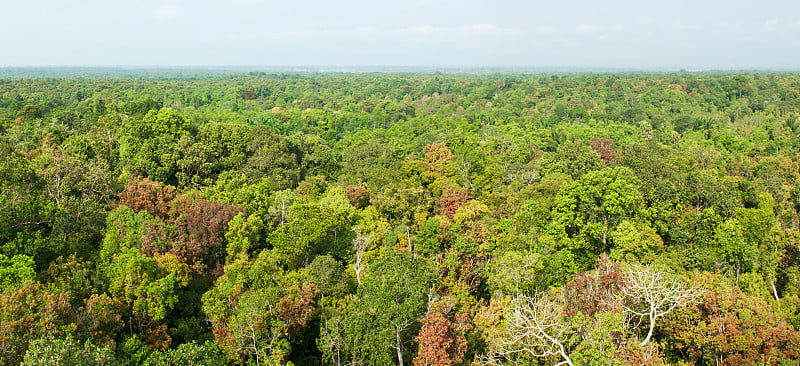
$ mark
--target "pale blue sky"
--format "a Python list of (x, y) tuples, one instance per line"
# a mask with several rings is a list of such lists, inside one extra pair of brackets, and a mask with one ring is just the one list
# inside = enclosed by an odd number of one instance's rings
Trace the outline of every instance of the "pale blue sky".
[(199, 66), (212, 65), (305, 66), (328, 65), (353, 66), (533, 67), (692, 68), (715, 69), (800, 69), (800, 0), (723, 1), (569, 0), (537, 1), (409, 0), (392, 2), (372, 0), (319, 1), (315, 0), (236, 0), (154, 1), (84, 0), (80, 1), (8, 0), (0, 7), (3, 15), (0, 24), (0, 66)]

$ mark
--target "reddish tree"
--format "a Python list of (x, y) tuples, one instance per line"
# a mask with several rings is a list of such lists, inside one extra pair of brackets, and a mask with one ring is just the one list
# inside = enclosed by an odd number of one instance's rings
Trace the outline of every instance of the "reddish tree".
[(47, 335), (64, 336), (75, 329), (75, 313), (69, 302), (69, 296), (68, 292), (55, 293), (44, 289), (40, 283), (28, 281), (18, 286), (7, 289), (0, 293), (0, 363), (7, 365), (16, 365), (21, 361), (28, 347), (28, 342)]
[(444, 143), (438, 142), (426, 146), (426, 161), (428, 165), (428, 170), (444, 175), (453, 157), (451, 150)]
[[(446, 287), (442, 290), (448, 293), (453, 293), (453, 288), (458, 288), (466, 290), (473, 294), (479, 291), (482, 284), (481, 280), (486, 258), (482, 255), (476, 255), (464, 253), (458, 253), (451, 248), (445, 256), (440, 256), (441, 261), (441, 268), (439, 276), (439, 281)], [(451, 258), (455, 257), (457, 260), (444, 260), (445, 257)]]
[(166, 219), (170, 212), (170, 202), (175, 198), (177, 193), (174, 187), (146, 178), (133, 178), (129, 182), (126, 188), (120, 195), (119, 205), (124, 205), (136, 211), (146, 211), (153, 215), (162, 219)]
[(430, 303), (429, 309), (422, 321), (422, 327), (418, 336), (419, 348), (417, 356), (413, 362), (414, 366), (448, 366), (460, 364), (467, 349), (467, 342), (463, 335), (471, 326), (468, 321), (467, 313), (459, 312), (452, 315), (452, 306), (440, 301)]
[(107, 346), (115, 347), (115, 339), (123, 328), (123, 321), (118, 309), (120, 305), (107, 295), (103, 294), (100, 295), (94, 294), (84, 300), (84, 305), (79, 309), (77, 317), (78, 333), (84, 338), (91, 339), (93, 342), (102, 346)]
[(450, 187), (445, 188), (441, 196), (436, 199), (436, 206), (435, 208), (437, 212), (445, 215), (452, 221), (455, 214), (459, 208), (472, 198), (471, 193), (465, 188), (449, 186)]
[(181, 211), (178, 211), (182, 205), (176, 205), (175, 217), (176, 239), (170, 251), (183, 262), (188, 264), (197, 270), (216, 267), (217, 263), (224, 262), (226, 242), (224, 236), (228, 229), (228, 224), (235, 216), (245, 211), (241, 207), (202, 200), (198, 200)]
[(282, 297), (279, 302), (277, 311), (278, 315), (286, 324), (286, 328), (290, 332), (297, 328), (304, 328), (312, 318), (315, 310), (315, 297), (319, 294), (319, 290), (313, 285), (305, 285), (301, 288), (297, 287), (290, 293)]
[(614, 143), (612, 139), (608, 138), (593, 138), (590, 142), (591, 148), (599, 154), (606, 165), (610, 165), (615, 161), (616, 157), (616, 152), (614, 148)]
[(169, 252), (171, 248), (171, 245), (168, 241), (164, 226), (162, 222), (146, 222), (144, 229), (144, 235), (142, 235), (141, 252), (146, 255), (151, 257), (157, 253), (163, 254)]
[(369, 190), (366, 187), (350, 185), (347, 188), (345, 193), (351, 205), (356, 208), (359, 209), (366, 207), (369, 204), (370, 196)]
[[(145, 224), (142, 240), (141, 249), (142, 253), (150, 257), (156, 254), (171, 253), (198, 272), (209, 269), (213, 270), (221, 266), (217, 265), (224, 262), (226, 241), (224, 236), (228, 229), (228, 223), (237, 215), (244, 212), (243, 208), (218, 202), (212, 202), (184, 195), (169, 199), (148, 207), (141, 204), (139, 199), (153, 195), (136, 195), (134, 200), (130, 200), (136, 209), (154, 210), (162, 217), (163, 222)], [(212, 277), (216, 277), (218, 271), (212, 271)]]
[(253, 89), (245, 89), (247, 90), (242, 90), (241, 93), (242, 99), (247, 100), (252, 100), (256, 99), (256, 95)]
[(598, 260), (598, 268), (590, 272), (582, 272), (575, 275), (564, 287), (564, 293), (568, 306), (566, 306), (568, 315), (572, 316), (579, 312), (592, 317), (597, 312), (609, 312), (613, 310), (624, 281), (624, 273), (619, 264), (611, 261), (607, 255), (602, 255)]
[(779, 365), (781, 360), (797, 360), (800, 356), (800, 333), (785, 321), (780, 313), (775, 311), (769, 303), (761, 298), (745, 294), (739, 288), (718, 275), (703, 274), (699, 280), (704, 283), (704, 287), (712, 289), (705, 294), (705, 301), (693, 309), (674, 313), (665, 318), (665, 323), (662, 327), (667, 339), (685, 358), (690, 364), (712, 363), (731, 365)]

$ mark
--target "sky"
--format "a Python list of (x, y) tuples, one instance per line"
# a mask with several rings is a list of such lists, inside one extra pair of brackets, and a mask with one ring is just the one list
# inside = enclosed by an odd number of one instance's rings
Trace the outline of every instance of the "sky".
[(470, 68), (501, 67), (675, 69), (745, 69), (800, 70), (800, 0), (703, 1), (589, 0), (514, 1), (510, 0), (416, 0), (394, 1), (368, 0), (196, 0), (192, 1), (118, 0), (6, 0), (0, 8), (3, 14), (0, 24), (0, 67), (37, 66), (347, 66), (351, 67), (392, 66)]

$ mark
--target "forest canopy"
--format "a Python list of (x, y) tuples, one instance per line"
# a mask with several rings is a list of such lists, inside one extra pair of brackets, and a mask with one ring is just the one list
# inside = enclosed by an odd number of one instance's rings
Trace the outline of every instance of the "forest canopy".
[(87, 76), (79, 75), (0, 78), (0, 363), (7, 365), (502, 365), (704, 365), (796, 365), (800, 356), (800, 75), (791, 73), (715, 73), (445, 74), (439, 73), (309, 74), (245, 72)]

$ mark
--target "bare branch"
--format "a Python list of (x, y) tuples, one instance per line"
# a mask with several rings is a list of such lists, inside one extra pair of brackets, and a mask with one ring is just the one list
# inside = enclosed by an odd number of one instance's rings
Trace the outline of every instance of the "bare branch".
[(538, 358), (553, 356), (558, 356), (563, 360), (557, 364), (573, 365), (568, 353), (568, 343), (572, 335), (571, 325), (564, 318), (564, 311), (562, 303), (549, 295), (537, 295), (532, 297), (524, 295), (517, 295), (511, 302), (505, 316), (506, 322), (505, 337), (497, 345), (491, 356), (484, 356), (478, 363), (485, 365), (496, 365), (500, 364), (499, 358), (508, 358), (516, 354), (521, 354)]
[(626, 311), (640, 318), (640, 322), (647, 318), (649, 326), (647, 336), (639, 345), (643, 346), (648, 343), (652, 336), (657, 319), (673, 311), (677, 308), (698, 302), (703, 292), (697, 287), (686, 288), (678, 278), (670, 275), (664, 271), (644, 266), (633, 266), (627, 271), (625, 285), (621, 288), (625, 299), (623, 306)]
[(370, 236), (362, 236), (362, 230), (360, 226), (356, 226), (353, 230), (358, 236), (353, 240), (353, 248), (356, 254), (355, 263), (353, 268), (355, 272), (357, 279), (358, 284), (361, 285), (362, 283), (361, 278), (361, 274), (363, 270), (363, 263), (362, 263), (364, 254), (370, 242)]

